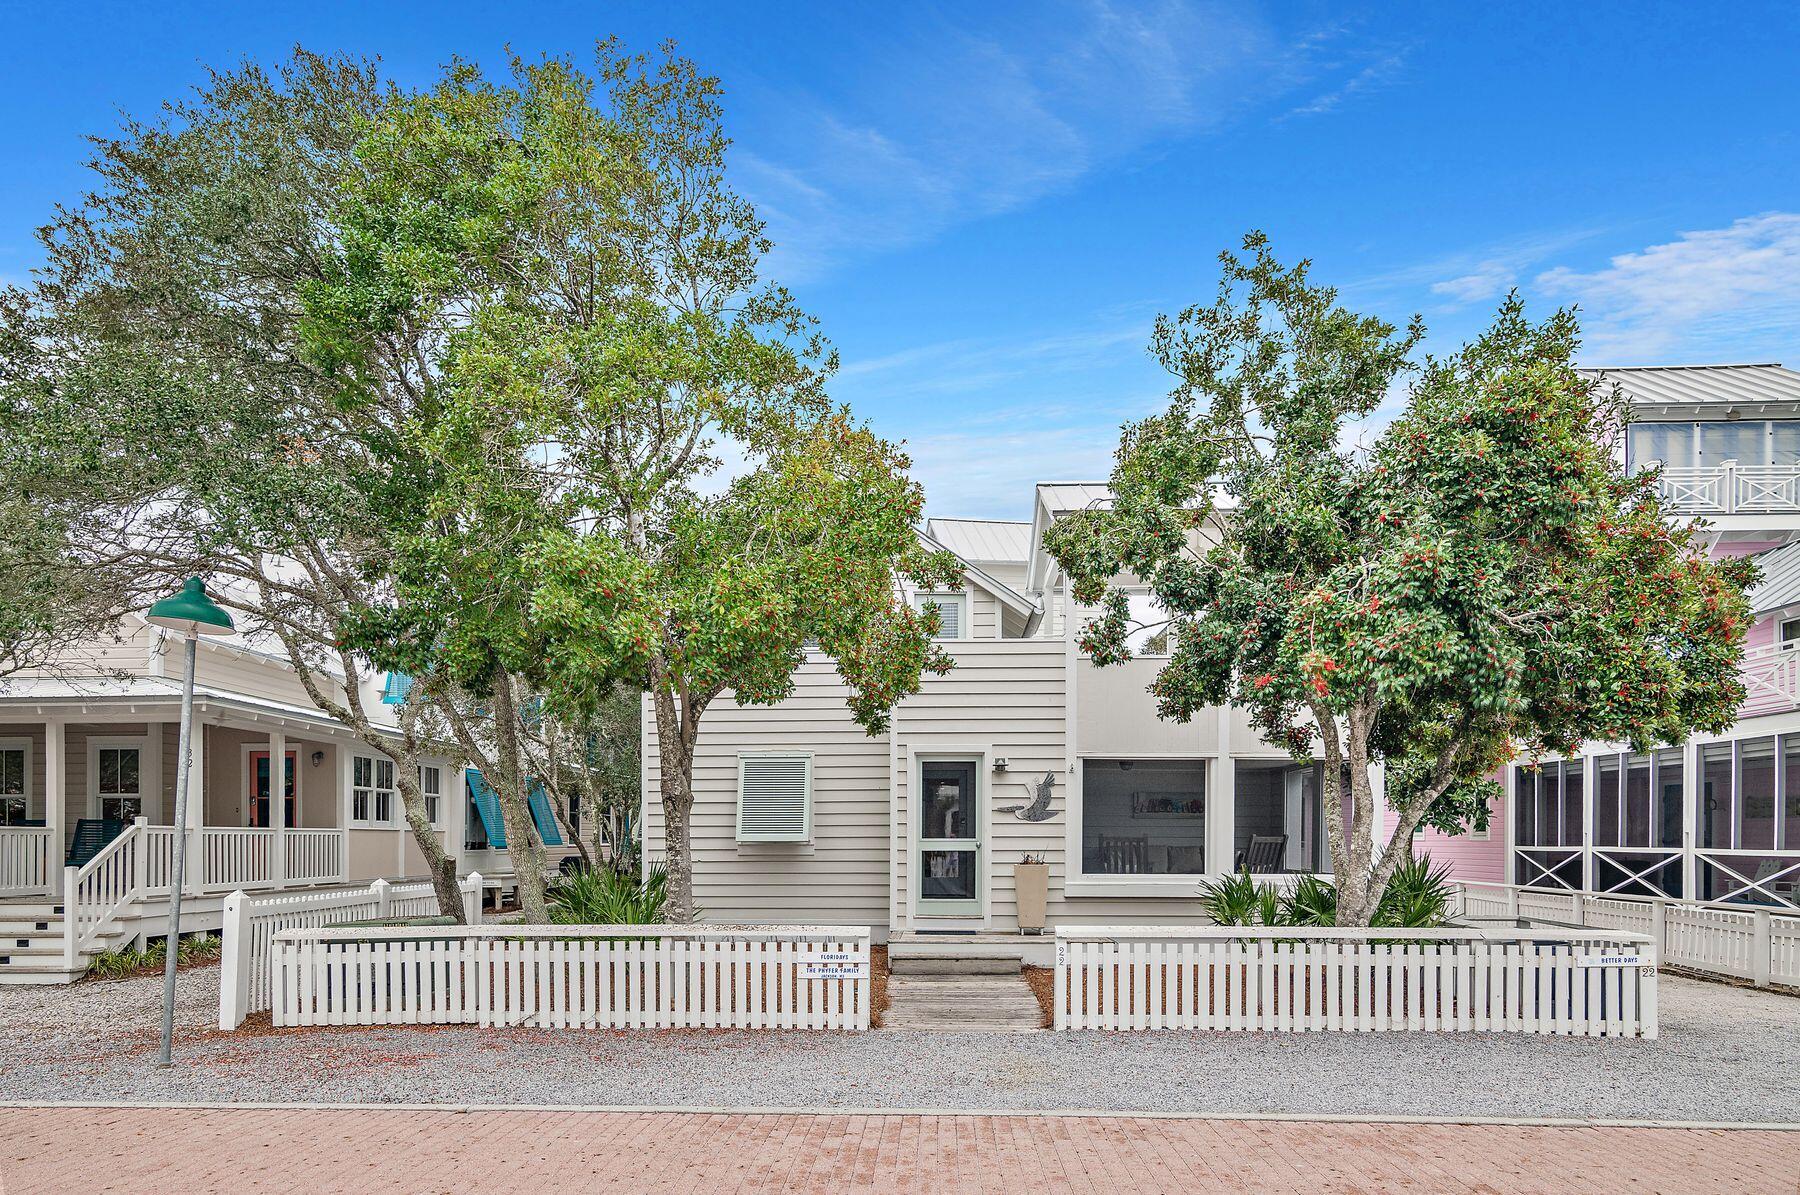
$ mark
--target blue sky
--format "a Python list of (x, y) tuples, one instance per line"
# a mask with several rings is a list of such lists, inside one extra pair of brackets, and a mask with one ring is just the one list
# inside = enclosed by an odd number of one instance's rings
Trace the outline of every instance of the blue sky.
[(668, 37), (726, 84), (734, 182), (761, 206), (779, 246), (770, 267), (823, 322), (845, 362), (834, 392), (885, 434), (909, 442), (933, 513), (1027, 518), (1032, 480), (1104, 477), (1120, 421), (1155, 410), (1168, 384), (1144, 352), (1152, 316), (1211, 296), (1217, 252), (1258, 227), (1359, 307), (1398, 320), (1422, 311), (1440, 350), (1476, 332), (1508, 286), (1518, 286), (1537, 310), (1578, 302), (1588, 333), (1589, 364), (1800, 359), (1800, 20), (1792, 6), (1102, 3), (1072, 0), (1010, 5), (669, 3), (344, 5), (24, 5), (0, 3), (0, 278), (23, 278), (36, 258), (30, 230), (82, 189), (82, 138), (193, 86), (205, 65), (276, 56), (293, 44), (379, 56), (395, 79), (422, 84), (454, 53), (497, 67), (504, 50), (586, 56), (595, 38), (613, 33), (644, 49)]

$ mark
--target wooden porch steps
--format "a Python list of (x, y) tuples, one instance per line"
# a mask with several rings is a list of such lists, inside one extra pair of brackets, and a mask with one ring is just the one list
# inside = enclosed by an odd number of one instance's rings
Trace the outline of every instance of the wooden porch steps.
[[(73, 970), (65, 964), (62, 905), (45, 902), (0, 902), (0, 985), (40, 984), (67, 984), (79, 979), (86, 971), (85, 956)], [(127, 937), (125, 930), (115, 927), (101, 934), (96, 950), (114, 949)]]
[(1037, 998), (1014, 966), (1012, 975), (978, 974), (892, 974), (888, 983), (888, 1006), (882, 1017), (883, 1028), (946, 1032), (1024, 1032), (1042, 1029), (1042, 1010)]

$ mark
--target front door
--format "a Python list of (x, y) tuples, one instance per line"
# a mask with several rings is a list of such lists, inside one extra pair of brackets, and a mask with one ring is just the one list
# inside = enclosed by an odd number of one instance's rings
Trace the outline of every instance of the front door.
[[(251, 788), (248, 804), (250, 827), (272, 827), (272, 811), (270, 807), (270, 776), (269, 755), (267, 751), (250, 752), (250, 768)], [(285, 757), (285, 826), (295, 827), (296, 820), (297, 752), (289, 751)]]
[(982, 819), (979, 803), (977, 763), (973, 760), (930, 760), (922, 762), (917, 837), (917, 912), (923, 916), (980, 917), (984, 911), (981, 886)]

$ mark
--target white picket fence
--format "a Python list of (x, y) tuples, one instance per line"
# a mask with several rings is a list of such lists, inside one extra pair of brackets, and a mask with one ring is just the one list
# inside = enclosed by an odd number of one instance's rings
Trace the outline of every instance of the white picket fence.
[(488, 925), (469, 927), (290, 929), (275, 933), (269, 961), (274, 1023), (278, 1026), (448, 1023), (551, 1028), (700, 1028), (866, 1030), (870, 1022), (870, 932), (867, 927), (599, 926)]
[(1457, 884), (1459, 917), (1566, 926), (1592, 926), (1636, 932), (1651, 937), (1664, 964), (1749, 981), (1761, 987), (1775, 983), (1800, 987), (1800, 914), (1737, 904), (1704, 903), (1470, 882)]
[(1121, 1030), (1189, 1029), (1267, 1031), (1481, 1031), (1652, 1038), (1658, 1035), (1656, 958), (1647, 936), (1610, 930), (1536, 931), (1474, 929), (1382, 930), (1237, 927), (1058, 927), (1053, 999), (1055, 1028)]
[[(271, 1008), (270, 961), (274, 936), (282, 930), (321, 927), (366, 920), (436, 916), (441, 912), (433, 887), (428, 881), (392, 884), (378, 878), (368, 888), (259, 896), (234, 891), (223, 904), (219, 1025), (223, 1029), (237, 1029), (249, 1014)], [(480, 922), (483, 878), (476, 872), (460, 882), (465, 920)]]

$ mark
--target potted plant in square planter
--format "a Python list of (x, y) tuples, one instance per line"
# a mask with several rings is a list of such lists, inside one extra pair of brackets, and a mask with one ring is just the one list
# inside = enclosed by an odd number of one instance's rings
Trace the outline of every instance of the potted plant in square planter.
[(1048, 880), (1048, 867), (1042, 855), (1026, 853), (1014, 868), (1015, 890), (1019, 929), (1022, 934), (1042, 934), (1045, 928)]

